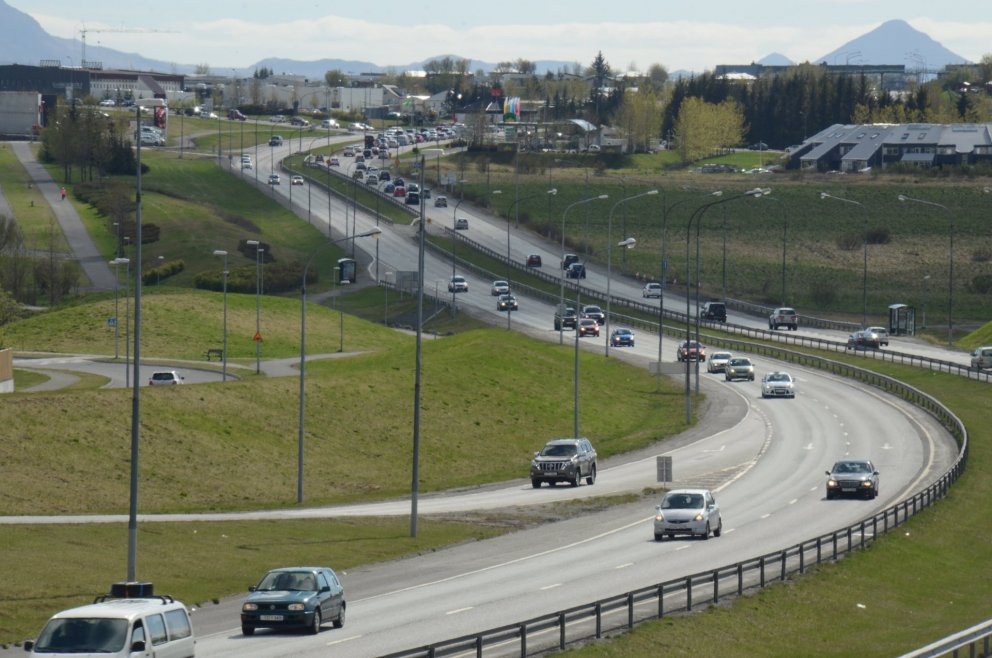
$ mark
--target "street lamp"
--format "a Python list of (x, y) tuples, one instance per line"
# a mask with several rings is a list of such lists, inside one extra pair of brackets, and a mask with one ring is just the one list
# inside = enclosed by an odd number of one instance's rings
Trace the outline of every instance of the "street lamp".
[(867, 278), (868, 256), (868, 211), (865, 205), (857, 201), (840, 197), (834, 196), (825, 192), (820, 192), (820, 199), (832, 199), (861, 207), (864, 212), (863, 243), (863, 312), (862, 329), (867, 328)]
[[(687, 223), (686, 234), (686, 251), (685, 255), (686, 265), (686, 322), (685, 341), (688, 342), (692, 336), (690, 300), (691, 299), (690, 262), (691, 229), (693, 222), (697, 221), (697, 246), (699, 232), (698, 223), (709, 208), (727, 202), (747, 197), (760, 197), (770, 194), (771, 188), (755, 188), (746, 192), (712, 201), (697, 208), (690, 217)], [(691, 423), (691, 391), (690, 358), (685, 358), (685, 384), (686, 424)], [(697, 343), (699, 336), (699, 320), (697, 311), (696, 318), (696, 337)], [(696, 378), (698, 395), (699, 371), (697, 357)], [(698, 306), (698, 255), (697, 258), (697, 280), (695, 284), (697, 288), (697, 308)]]
[(223, 334), (222, 357), (223, 362), (222, 371), (223, 373), (222, 378), (225, 383), (227, 380), (227, 362), (228, 356), (227, 352), (228, 318), (227, 293), (228, 275), (229, 275), (228, 264), (228, 252), (225, 250), (214, 250), (213, 255), (223, 257), (224, 261), (223, 278)]
[(312, 252), (304, 267), (301, 288), (301, 330), (299, 367), (300, 375), (299, 391), (298, 446), (298, 468), (297, 503), (303, 504), (303, 488), (304, 440), (305, 422), (304, 417), (305, 401), (305, 341), (306, 319), (306, 286), (308, 271), (315, 257), (326, 248), (335, 244), (363, 237), (375, 236), (378, 241), (382, 232), (380, 228), (376, 227), (370, 230), (354, 236), (349, 236), (336, 240), (326, 242)]
[(260, 297), (261, 293), (260, 278), (260, 256), (264, 250), (260, 245), (259, 240), (246, 240), (247, 245), (256, 247), (256, 332), (253, 338), (256, 346), (256, 374), (260, 374), (260, 345), (262, 341), (260, 331)]
[[(624, 198), (614, 204), (610, 211), (608, 221), (608, 264), (607, 287), (606, 295), (607, 297), (607, 306), (605, 326), (606, 331), (605, 352), (605, 356), (608, 357), (610, 344), (611, 297), (610, 288), (611, 284), (612, 254), (613, 241), (612, 234), (612, 222), (613, 214), (617, 207), (637, 198), (658, 194), (658, 189), (653, 189), (648, 191)], [(636, 240), (632, 238), (626, 238), (616, 245), (631, 248), (636, 244)]]
[(953, 310), (954, 276), (954, 240), (956, 229), (956, 218), (953, 212), (945, 205), (900, 194), (897, 198), (902, 202), (908, 201), (936, 207), (940, 208), (947, 212), (951, 220), (949, 235), (949, 276), (948, 299), (948, 308), (947, 312), (948, 320), (948, 334), (947, 341), (949, 347), (953, 346), (953, 320), (952, 316)]
[[(608, 194), (604, 194), (591, 197), (574, 202), (565, 208), (562, 214), (561, 245), (561, 251), (564, 255), (565, 245), (565, 223), (567, 215), (570, 209), (578, 205), (589, 203), (596, 200), (604, 200), (609, 198)], [(565, 271), (561, 268), (560, 275), (560, 280), (561, 284), (559, 306), (560, 308), (564, 306)], [(563, 324), (559, 323), (559, 337), (560, 345), (563, 344)]]
[(115, 360), (119, 359), (119, 266), (123, 262), (119, 257), (109, 261), (109, 264), (114, 266), (115, 270), (115, 321), (114, 325), (115, 341)]

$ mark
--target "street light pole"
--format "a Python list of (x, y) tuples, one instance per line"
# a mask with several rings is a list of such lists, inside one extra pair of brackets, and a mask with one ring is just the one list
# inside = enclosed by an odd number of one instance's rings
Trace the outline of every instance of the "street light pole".
[[(624, 198), (614, 204), (610, 211), (608, 219), (608, 264), (607, 287), (606, 295), (607, 297), (607, 307), (605, 325), (606, 332), (605, 351), (605, 356), (609, 358), (610, 336), (611, 308), (611, 295), (610, 291), (611, 283), (612, 257), (613, 238), (612, 237), (612, 222), (613, 214), (617, 207), (624, 204), (629, 201), (639, 198), (658, 194), (658, 189), (653, 189), (648, 191)], [(632, 238), (627, 237), (616, 245), (628, 248), (632, 248), (637, 241)]]
[(899, 194), (897, 198), (902, 202), (908, 201), (936, 207), (940, 208), (947, 212), (950, 218), (949, 245), (949, 274), (948, 297), (948, 308), (947, 312), (948, 320), (948, 327), (947, 342), (949, 347), (953, 347), (953, 305), (954, 283), (954, 239), (956, 231), (956, 217), (952, 211), (945, 205), (938, 203), (921, 199), (915, 198)]
[(213, 255), (218, 256), (222, 256), (224, 260), (223, 279), (223, 334), (222, 357), (223, 362), (222, 371), (222, 381), (227, 382), (227, 362), (228, 358), (227, 347), (228, 325), (227, 288), (229, 270), (228, 269), (228, 252), (225, 250), (214, 250)]
[(303, 504), (304, 463), (305, 403), (305, 374), (306, 286), (309, 267), (317, 255), (326, 248), (335, 244), (363, 237), (375, 236), (378, 241), (382, 232), (380, 228), (376, 227), (370, 230), (357, 235), (326, 242), (313, 251), (305, 264), (301, 286), (301, 328), (299, 370), (300, 371), (299, 384), (298, 450), (298, 467), (297, 500), (298, 504)]
[(256, 374), (260, 374), (260, 346), (261, 342), (260, 325), (260, 298), (261, 294), (260, 279), (260, 257), (263, 250), (258, 240), (247, 240), (245, 244), (256, 247), (256, 332), (254, 337), (256, 356)]
[(868, 260), (868, 211), (865, 205), (857, 201), (840, 197), (834, 196), (825, 192), (820, 192), (820, 199), (831, 199), (858, 206), (864, 211), (863, 240), (863, 294), (862, 296), (863, 308), (862, 329), (867, 328), (867, 282)]
[[(755, 188), (743, 193), (719, 199), (703, 205), (696, 209), (688, 220), (686, 230), (686, 309), (685, 313), (686, 321), (685, 342), (690, 342), (692, 335), (692, 318), (690, 306), (691, 295), (690, 262), (691, 228), (695, 220), (697, 224), (697, 235), (698, 233), (698, 223), (709, 208), (723, 203), (747, 197), (758, 197), (770, 194), (771, 188)], [(684, 360), (685, 364), (685, 382), (686, 424), (691, 423), (691, 377), (690, 360), (687, 355)], [(698, 342), (699, 329), (697, 311), (696, 318), (696, 333)], [(697, 358), (697, 388), (698, 386), (698, 356)], [(699, 283), (698, 279), (695, 284), (698, 290)]]
[[(596, 200), (604, 200), (609, 198), (607, 194), (604, 194), (587, 198), (574, 202), (565, 208), (562, 214), (561, 243), (561, 253), (564, 254), (565, 244), (565, 224), (567, 215), (570, 209), (578, 205), (589, 203)], [(560, 295), (559, 306), (560, 308), (564, 306), (565, 270), (560, 268)], [(559, 344), (563, 345), (563, 324), (559, 322)]]
[(119, 270), (120, 258), (116, 257), (109, 263), (115, 267), (115, 322), (114, 326), (115, 342), (115, 360), (119, 359)]

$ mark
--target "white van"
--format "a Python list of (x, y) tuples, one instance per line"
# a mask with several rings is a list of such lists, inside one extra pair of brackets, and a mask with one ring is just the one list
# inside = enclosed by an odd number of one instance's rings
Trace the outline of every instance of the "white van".
[(24, 647), (30, 654), (50, 658), (68, 657), (79, 658), (81, 654), (96, 655), (107, 658), (141, 656), (160, 658), (193, 658), (195, 654), (195, 641), (191, 622), (186, 606), (170, 597), (161, 595), (144, 598), (110, 599), (99, 596), (94, 603), (60, 612), (49, 620), (35, 641), (26, 641)]

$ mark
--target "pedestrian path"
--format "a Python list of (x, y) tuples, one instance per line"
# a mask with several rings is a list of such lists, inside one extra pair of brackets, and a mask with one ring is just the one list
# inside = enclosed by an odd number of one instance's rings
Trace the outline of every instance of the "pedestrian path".
[[(114, 274), (107, 261), (98, 250), (83, 222), (70, 200), (61, 198), (61, 186), (55, 182), (49, 173), (37, 160), (29, 142), (10, 142), (12, 150), (51, 207), (74, 257), (79, 263), (91, 285), (81, 289), (88, 292), (105, 291), (113, 290), (116, 285)], [(12, 212), (7, 215), (13, 217)]]

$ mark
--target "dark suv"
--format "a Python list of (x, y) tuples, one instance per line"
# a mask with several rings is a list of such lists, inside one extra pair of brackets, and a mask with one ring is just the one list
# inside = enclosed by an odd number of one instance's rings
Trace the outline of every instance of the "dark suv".
[(570, 328), (575, 329), (577, 325), (577, 315), (574, 308), (565, 306), (558, 306), (556, 309), (554, 319), (554, 328), (557, 332), (564, 328)]
[(576, 488), (584, 477), (588, 486), (595, 483), (597, 468), (597, 453), (587, 438), (569, 438), (567, 439), (555, 439), (548, 442), (540, 452), (536, 453), (531, 463), (530, 476), (533, 488), (539, 488), (544, 481), (553, 486), (559, 481), (566, 481)]
[(723, 302), (705, 302), (700, 312), (700, 317), (703, 319), (725, 323), (727, 318), (726, 307)]

